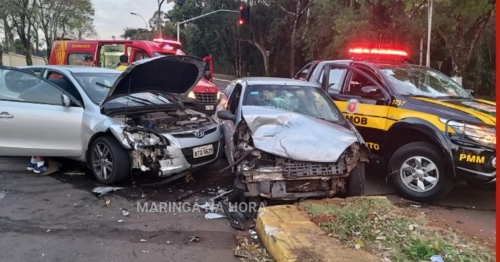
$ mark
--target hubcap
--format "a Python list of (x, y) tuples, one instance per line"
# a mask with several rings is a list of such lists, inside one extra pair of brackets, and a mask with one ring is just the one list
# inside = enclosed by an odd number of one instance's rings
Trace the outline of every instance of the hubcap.
[(102, 143), (98, 143), (94, 148), (93, 152), (92, 153), (92, 163), (95, 174), (101, 179), (107, 179), (111, 174), (113, 166), (112, 157), (111, 153), (109, 149), (106, 145)]
[(402, 181), (405, 186), (413, 191), (418, 192), (426, 192), (430, 190), (435, 187), (439, 179), (439, 172), (434, 163), (429, 159), (425, 157), (419, 156), (415, 156), (409, 158), (404, 161), (400, 169), (400, 177)]

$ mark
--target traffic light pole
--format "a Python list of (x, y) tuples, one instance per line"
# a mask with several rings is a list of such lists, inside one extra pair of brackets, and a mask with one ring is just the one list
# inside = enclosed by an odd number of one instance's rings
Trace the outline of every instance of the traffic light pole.
[(176, 23), (177, 31), (177, 41), (181, 42), (180, 41), (180, 25), (186, 23), (190, 22), (197, 19), (211, 15), (215, 13), (222, 12), (226, 12), (239, 13), (239, 11), (234, 10), (220, 9), (222, 10), (218, 10), (207, 13), (196, 17), (179, 22)]

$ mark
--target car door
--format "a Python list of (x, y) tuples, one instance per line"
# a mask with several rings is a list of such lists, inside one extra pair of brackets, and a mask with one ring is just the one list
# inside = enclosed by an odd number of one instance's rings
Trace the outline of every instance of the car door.
[[(325, 73), (332, 70), (343, 69), (348, 70), (343, 80), (340, 84), (338, 92), (328, 92), (343, 114), (354, 124), (374, 154), (380, 152), (384, 137), (387, 125), (388, 106), (390, 101), (390, 96), (379, 77), (369, 68), (363, 65), (357, 64), (354, 62), (349, 65), (341, 64), (327, 64), (325, 67)], [(330, 82), (328, 79), (330, 75), (328, 72), (323, 81)], [(371, 90), (379, 90), (371, 94), (367, 94)], [(321, 87), (327, 88), (326, 84)]]
[(235, 116), (235, 120), (221, 120), (222, 133), (223, 131), (225, 145), (224, 150), (230, 164), (232, 164), (234, 160), (233, 157), (234, 147), (233, 138), (235, 131), (238, 119), (237, 114), (238, 116), (238, 111), (240, 107), (240, 104), (243, 87), (239, 82), (234, 88), (229, 98), (227, 109)]
[[(84, 110), (81, 105), (75, 98), (47, 80), (36, 76), (31, 73), (18, 69), (0, 67), (0, 156), (30, 156), (34, 155), (68, 157), (78, 157), (82, 155), (83, 148), (81, 139), (82, 135), (82, 121)], [(63, 94), (67, 96), (71, 102), (69, 106), (63, 106)]]

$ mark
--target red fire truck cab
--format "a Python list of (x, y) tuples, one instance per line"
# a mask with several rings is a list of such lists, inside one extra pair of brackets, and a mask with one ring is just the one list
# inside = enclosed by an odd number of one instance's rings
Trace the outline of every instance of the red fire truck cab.
[[(149, 58), (164, 55), (185, 55), (181, 48), (181, 43), (176, 41), (161, 39), (155, 39), (153, 41), (137, 40), (58, 40), (53, 43), (53, 47), (50, 51), (49, 62), (50, 65), (77, 65), (81, 64), (85, 57), (91, 55), (94, 60), (94, 66), (106, 68), (116, 68), (120, 62), (119, 57), (124, 54), (129, 56), (129, 64), (140, 59)], [(213, 77), (213, 70), (212, 59), (209, 55), (204, 58), (206, 68), (204, 76), (190, 94), (183, 101), (185, 107), (211, 115), (215, 112), (215, 108), (219, 95), (218, 88), (212, 83)]]

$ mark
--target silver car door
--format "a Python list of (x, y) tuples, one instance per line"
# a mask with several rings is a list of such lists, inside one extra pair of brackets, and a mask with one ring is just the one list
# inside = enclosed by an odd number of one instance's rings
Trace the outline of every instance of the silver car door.
[[(82, 143), (82, 122), (84, 110), (76, 100), (48, 81), (32, 74), (21, 70), (0, 67), (0, 156), (29, 156), (33, 155), (70, 157), (82, 155), (83, 148)], [(71, 100), (69, 106), (63, 106), (63, 93)]]

